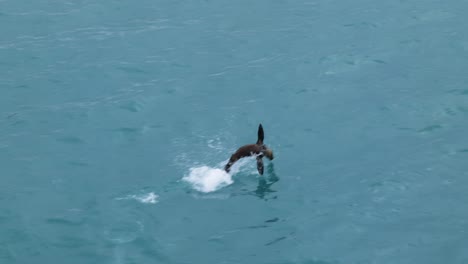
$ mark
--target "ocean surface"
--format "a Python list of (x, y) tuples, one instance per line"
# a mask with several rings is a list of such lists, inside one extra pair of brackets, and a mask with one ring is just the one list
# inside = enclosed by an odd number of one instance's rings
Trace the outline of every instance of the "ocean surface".
[[(0, 0), (0, 264), (84, 263), (115, 264), (173, 263), (178, 264), (416, 264), (468, 264), (468, 2), (459, 0), (340, 1), (334, 0), (309, 1), (145, 0), (96, 1), (92, 0)], [(253, 157), (241, 160), (229, 174), (221, 170), (231, 154), (240, 146), (256, 142), (259, 123), (265, 128), (265, 143), (274, 150), (275, 160), (265, 162), (265, 174), (259, 177)]]

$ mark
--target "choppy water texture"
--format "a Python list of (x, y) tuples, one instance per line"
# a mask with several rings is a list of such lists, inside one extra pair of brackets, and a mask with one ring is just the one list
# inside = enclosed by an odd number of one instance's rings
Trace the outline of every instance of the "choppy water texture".
[[(0, 0), (0, 263), (204, 263), (395, 264), (468, 263), (468, 30), (467, 1), (365, 1), (182, 1)], [(220, 169), (237, 146), (255, 142), (258, 122), (265, 127), (265, 141), (275, 152), (275, 161), (265, 163), (265, 177), (258, 177), (253, 159), (241, 161), (230, 175)]]

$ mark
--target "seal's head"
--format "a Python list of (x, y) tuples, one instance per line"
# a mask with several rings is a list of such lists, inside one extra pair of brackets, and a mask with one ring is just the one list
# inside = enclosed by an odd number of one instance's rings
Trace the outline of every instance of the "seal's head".
[(274, 158), (273, 151), (267, 147), (265, 147), (265, 150), (263, 152), (266, 157), (270, 160), (273, 160)]

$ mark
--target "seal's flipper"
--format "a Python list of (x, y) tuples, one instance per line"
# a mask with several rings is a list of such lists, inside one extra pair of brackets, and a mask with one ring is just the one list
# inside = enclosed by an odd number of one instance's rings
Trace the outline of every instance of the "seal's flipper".
[(261, 124), (259, 124), (258, 133), (258, 139), (256, 144), (260, 144), (259, 145), (263, 144), (264, 137), (264, 133), (263, 128)]
[(263, 161), (261, 156), (259, 156), (255, 159), (257, 159), (257, 168), (260, 175), (263, 175), (264, 170)]
[(227, 164), (225, 165), (224, 169), (228, 174), (230, 171), (231, 166), (238, 160), (238, 159), (234, 153), (230, 158)]
[(228, 174), (230, 171), (230, 167), (231, 169), (232, 163), (230, 162), (226, 164), (224, 168), (224, 169)]

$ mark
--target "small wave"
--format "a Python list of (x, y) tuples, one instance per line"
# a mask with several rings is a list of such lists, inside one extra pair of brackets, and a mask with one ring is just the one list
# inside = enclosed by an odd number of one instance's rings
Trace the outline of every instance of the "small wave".
[(131, 221), (116, 219), (111, 219), (104, 231), (105, 238), (116, 244), (122, 244), (129, 243), (133, 241), (139, 237), (142, 233), (144, 229), (143, 223), (139, 221)]
[(218, 168), (214, 168), (206, 166), (191, 168), (189, 175), (185, 176), (183, 180), (190, 183), (196, 191), (204, 192), (206, 193), (215, 191), (220, 189), (233, 183), (231, 175), (223, 170)]
[(156, 204), (158, 201), (159, 196), (153, 192), (150, 192), (150, 193), (138, 195), (130, 195), (123, 198), (117, 198), (117, 200), (124, 200), (133, 199), (145, 204)]

